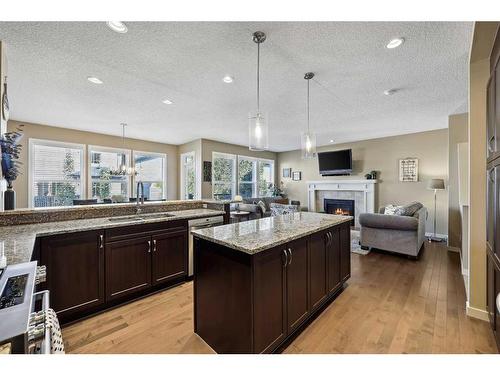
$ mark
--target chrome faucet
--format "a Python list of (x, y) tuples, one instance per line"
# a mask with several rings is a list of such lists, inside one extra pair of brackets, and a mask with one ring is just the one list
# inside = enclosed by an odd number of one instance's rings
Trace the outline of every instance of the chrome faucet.
[[(142, 205), (144, 205), (144, 187), (142, 181), (138, 181), (137, 183), (136, 190), (136, 214), (140, 214), (142, 210), (140, 207), (140, 203)], [(140, 189), (141, 198), (139, 201), (140, 196), (139, 195), (139, 187)]]

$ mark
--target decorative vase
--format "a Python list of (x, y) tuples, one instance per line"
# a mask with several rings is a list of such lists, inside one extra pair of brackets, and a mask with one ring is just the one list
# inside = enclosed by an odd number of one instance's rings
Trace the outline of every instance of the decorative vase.
[(14, 210), (15, 208), (15, 203), (16, 199), (15, 192), (12, 186), (8, 186), (6, 191), (4, 193), (4, 210)]

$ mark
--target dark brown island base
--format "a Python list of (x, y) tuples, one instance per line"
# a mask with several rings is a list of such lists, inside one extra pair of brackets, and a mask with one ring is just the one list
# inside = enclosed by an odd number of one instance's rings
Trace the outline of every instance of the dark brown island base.
[(268, 353), (279, 352), (290, 342), (292, 338), (317, 316), (319, 311), (333, 300), (343, 289), (345, 282), (350, 276), (350, 221), (353, 217), (303, 212), (194, 231), (195, 240), (194, 257), (195, 276), (194, 281), (194, 328), (196, 333), (218, 353)]

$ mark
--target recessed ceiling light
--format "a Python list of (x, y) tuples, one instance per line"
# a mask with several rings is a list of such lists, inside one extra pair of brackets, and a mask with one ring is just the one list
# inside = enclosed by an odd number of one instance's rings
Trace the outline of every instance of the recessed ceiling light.
[(234, 78), (228, 75), (227, 75), (223, 77), (223, 82), (228, 83), (232, 83), (234, 80)]
[(333, 143), (334, 143), (334, 140), (332, 139), (328, 142)]
[(103, 84), (103, 81), (96, 77), (90, 77), (92, 76), (88, 77), (87, 76), (88, 81), (95, 84)]
[(384, 95), (388, 96), (392, 95), (398, 91), (395, 89), (388, 89), (390, 90), (386, 90), (382, 93), (384, 93)]
[(127, 26), (122, 22), (120, 21), (108, 21), (107, 24), (108, 27), (112, 30), (118, 33), (126, 33), (128, 30)]
[(169, 104), (167, 105), (173, 104), (173, 101), (172, 101), (168, 99), (164, 99), (162, 102), (165, 104)]
[(404, 43), (405, 39), (403, 38), (393, 38), (395, 39), (390, 40), (388, 44), (385, 46), (389, 49), (393, 49), (396, 48), (400, 46)]

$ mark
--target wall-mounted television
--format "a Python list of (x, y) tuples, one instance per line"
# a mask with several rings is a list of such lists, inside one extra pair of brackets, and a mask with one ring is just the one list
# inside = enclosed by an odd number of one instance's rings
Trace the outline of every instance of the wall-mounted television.
[(352, 171), (352, 150), (350, 149), (335, 151), (318, 153), (319, 172), (323, 176), (345, 175), (349, 175)]

